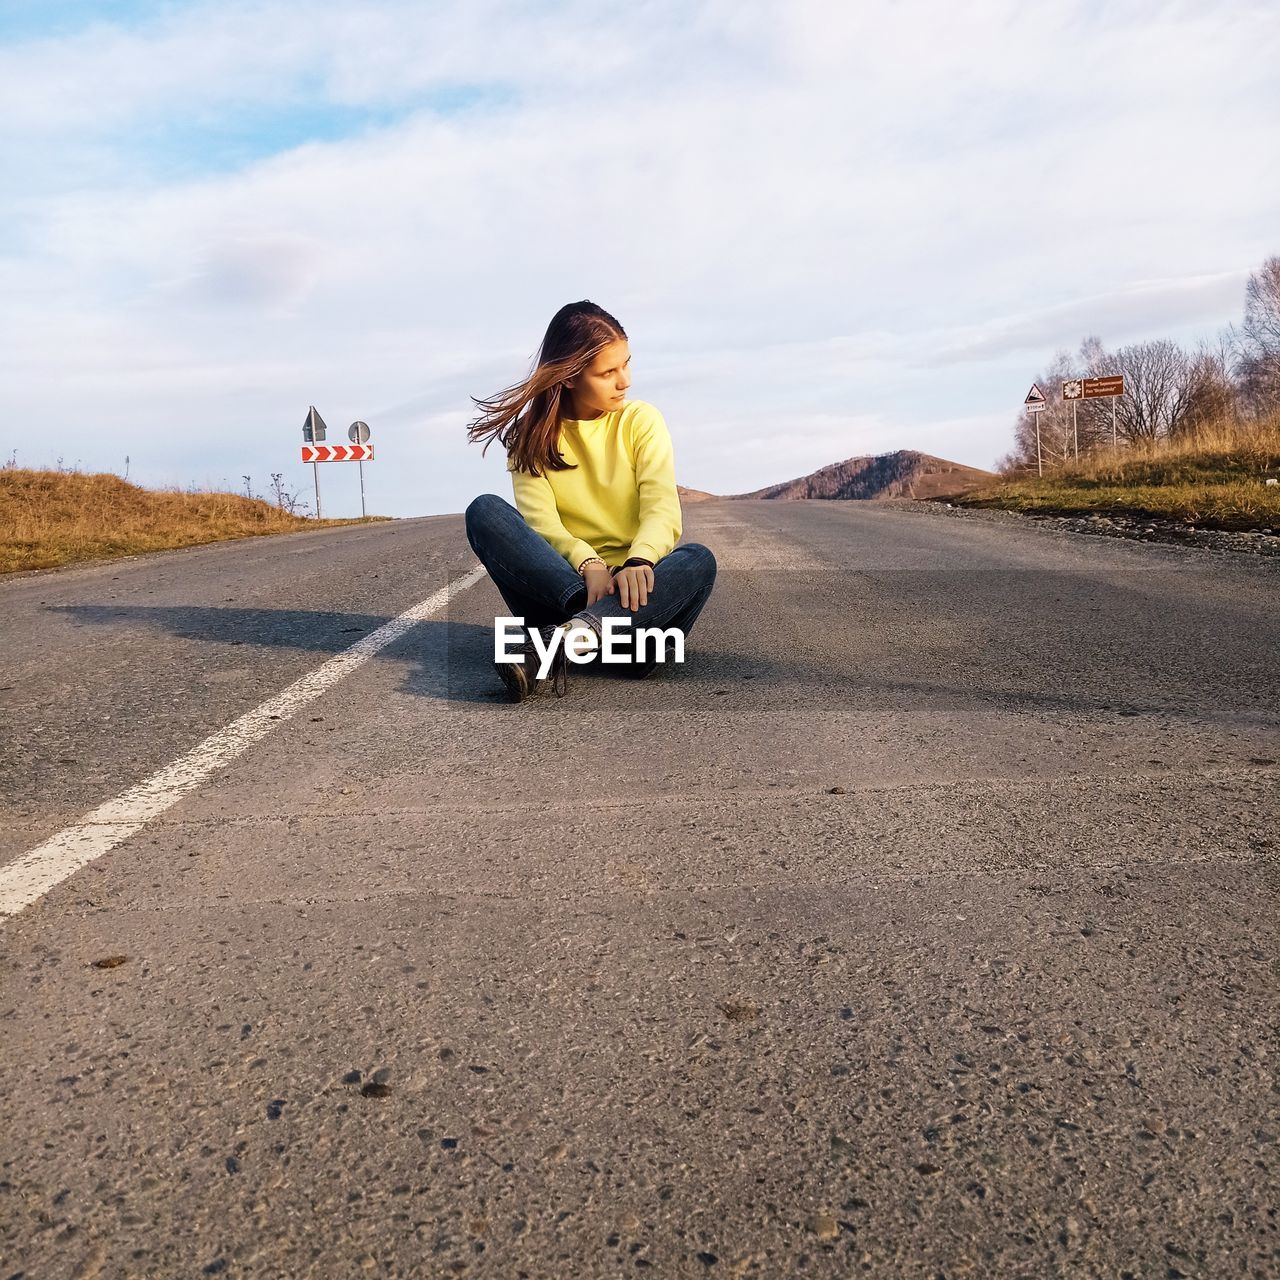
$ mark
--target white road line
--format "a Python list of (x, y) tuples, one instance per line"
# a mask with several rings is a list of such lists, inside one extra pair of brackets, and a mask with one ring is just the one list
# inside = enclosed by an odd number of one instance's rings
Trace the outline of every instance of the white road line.
[(436, 613), (454, 597), (484, 577), (484, 566), (479, 566), (353, 644), (251, 711), (197, 745), (194, 749), (113, 800), (109, 801), (0, 870), (0, 917), (15, 915), (79, 869), (122, 842), (196, 788), (215, 770), (222, 768), (418, 623)]

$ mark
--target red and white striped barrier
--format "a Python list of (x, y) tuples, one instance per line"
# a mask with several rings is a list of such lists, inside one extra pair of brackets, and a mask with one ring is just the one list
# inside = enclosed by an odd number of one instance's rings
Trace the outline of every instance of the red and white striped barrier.
[(302, 449), (302, 462), (307, 463), (353, 461), (372, 461), (374, 457), (374, 447), (372, 443), (365, 444), (303, 444)]

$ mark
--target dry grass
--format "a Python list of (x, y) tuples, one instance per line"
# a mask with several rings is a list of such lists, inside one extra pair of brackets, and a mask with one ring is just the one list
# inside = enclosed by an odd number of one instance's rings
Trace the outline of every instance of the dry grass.
[(113, 475), (0, 467), (0, 573), (43, 568), (251, 536), (363, 523), (359, 520), (312, 520), (290, 515), (265, 501), (227, 493), (144, 490)]
[(1244, 426), (1224, 422), (1203, 427), (1193, 438), (1171, 442), (1146, 442), (1112, 451), (1108, 448), (1045, 472), (1043, 477), (1021, 475), (977, 489), (952, 501), (962, 505), (1064, 514), (1103, 514), (1181, 520), (1204, 528), (1239, 529), (1280, 526), (1280, 485), (1266, 486), (1267, 477), (1280, 479), (1280, 417)]

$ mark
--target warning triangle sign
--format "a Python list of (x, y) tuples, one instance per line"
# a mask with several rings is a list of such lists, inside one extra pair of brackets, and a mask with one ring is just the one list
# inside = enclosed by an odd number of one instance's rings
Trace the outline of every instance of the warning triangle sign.
[(311, 405), (303, 426), (303, 438), (306, 443), (320, 443), (326, 440), (327, 427), (315, 407)]
[(1024, 404), (1045, 403), (1046, 397), (1037, 384), (1033, 384), (1025, 399)]

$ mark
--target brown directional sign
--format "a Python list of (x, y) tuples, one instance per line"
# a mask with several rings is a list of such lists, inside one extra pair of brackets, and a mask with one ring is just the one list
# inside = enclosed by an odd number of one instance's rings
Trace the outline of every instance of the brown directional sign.
[(1083, 380), (1083, 399), (1120, 397), (1124, 395), (1124, 379), (1122, 374), (1095, 378), (1087, 378)]

